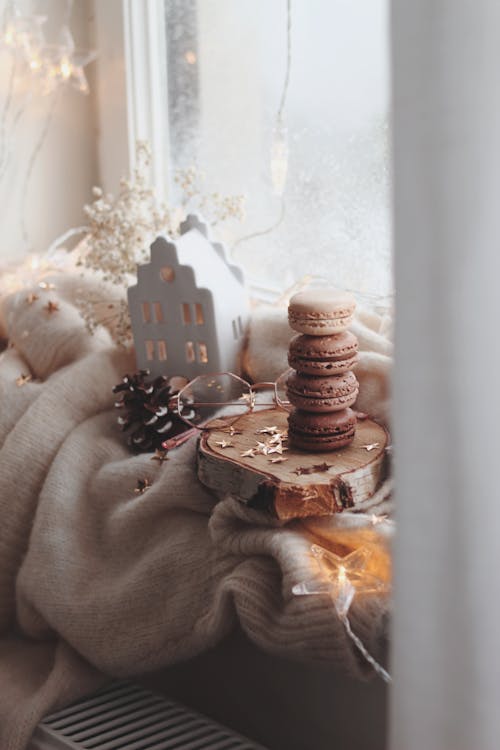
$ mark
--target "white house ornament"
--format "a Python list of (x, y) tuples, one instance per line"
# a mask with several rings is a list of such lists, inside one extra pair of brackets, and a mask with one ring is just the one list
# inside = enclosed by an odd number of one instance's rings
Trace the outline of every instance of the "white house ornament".
[(222, 245), (211, 240), (207, 226), (198, 215), (189, 215), (180, 228), (180, 236), (174, 240), (159, 236), (151, 246), (151, 259), (149, 263), (139, 265), (137, 271), (137, 284), (128, 289), (129, 309), (138, 368), (150, 370), (152, 376), (165, 375), (181, 375), (191, 379), (198, 375), (219, 372), (239, 372), (241, 351), (248, 322), (249, 313), (243, 273), (240, 267), (230, 262)]

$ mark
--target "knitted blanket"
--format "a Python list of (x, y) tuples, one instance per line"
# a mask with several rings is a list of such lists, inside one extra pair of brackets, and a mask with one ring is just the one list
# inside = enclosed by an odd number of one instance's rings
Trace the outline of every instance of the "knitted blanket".
[[(332, 544), (361, 523), (352, 513), (319, 522), (281, 524), (229, 497), (220, 502), (196, 480), (195, 438), (172, 452), (161, 466), (147, 454), (132, 456), (126, 448), (113, 411), (112, 386), (136, 367), (132, 355), (115, 348), (104, 328), (89, 336), (73, 303), (77, 287), (90, 295), (95, 282), (66, 274), (52, 277), (56, 290), (29, 289), (0, 299), (0, 335), (10, 343), (0, 356), (0, 745), (1, 750), (23, 750), (42, 715), (96, 688), (109, 676), (130, 676), (181, 661), (215, 645), (239, 622), (249, 637), (263, 649), (290, 657), (331, 663), (358, 675), (368, 673), (337, 618), (329, 596), (293, 597), (292, 585), (310, 576), (312, 538), (328, 538)], [(384, 416), (390, 347), (377, 316), (359, 318), (355, 326), (364, 350), (358, 370), (363, 396), (360, 408)], [(254, 319), (247, 356), (247, 369), (261, 380), (285, 368), (289, 334), (284, 311), (273, 308), (259, 310)], [(352, 626), (376, 657), (384, 631), (386, 603), (371, 596), (369, 604), (354, 602), (351, 612)], [(152, 486), (143, 494), (136, 494), (137, 481), (148, 477)], [(58, 309), (48, 309), (49, 300), (57, 303)]]

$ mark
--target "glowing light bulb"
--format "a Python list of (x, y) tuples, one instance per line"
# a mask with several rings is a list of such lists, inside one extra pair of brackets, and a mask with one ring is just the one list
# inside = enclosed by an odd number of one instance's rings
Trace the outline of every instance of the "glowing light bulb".
[(273, 139), (271, 147), (271, 159), (270, 163), (271, 177), (275, 195), (282, 197), (286, 183), (288, 167), (288, 132), (281, 117), (279, 118), (273, 131)]
[(33, 58), (32, 60), (31, 58), (29, 65), (30, 65), (30, 69), (35, 72), (40, 70), (42, 66), (42, 61), (38, 58)]
[(14, 46), (16, 39), (15, 33), (13, 27), (9, 25), (6, 30), (4, 36), (4, 42), (8, 47)]
[(193, 65), (195, 64), (197, 60), (197, 56), (195, 52), (190, 50), (185, 53), (185, 58), (188, 64)]
[(63, 79), (67, 80), (71, 77), (72, 73), (72, 67), (71, 63), (67, 57), (63, 57), (61, 60), (59, 69)]
[(340, 564), (338, 572), (338, 583), (339, 587), (342, 587), (346, 585), (347, 579), (346, 570), (344, 566)]

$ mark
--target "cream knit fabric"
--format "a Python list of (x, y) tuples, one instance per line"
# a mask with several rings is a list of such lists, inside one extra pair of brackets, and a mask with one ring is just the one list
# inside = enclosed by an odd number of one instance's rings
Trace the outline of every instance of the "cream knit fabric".
[[(348, 642), (328, 597), (293, 597), (290, 590), (297, 581), (310, 576), (310, 545), (312, 536), (325, 530), (295, 523), (284, 526), (228, 497), (219, 503), (196, 479), (195, 440), (172, 452), (161, 467), (150, 455), (130, 456), (116, 424), (111, 387), (135, 367), (132, 356), (113, 349), (106, 330), (89, 337), (72, 302), (77, 287), (92, 291), (92, 282), (66, 275), (53, 278), (58, 288), (52, 292), (37, 291), (40, 299), (28, 305), (26, 291), (0, 301), (0, 334), (14, 344), (0, 355), (0, 750), (22, 750), (42, 715), (97, 687), (106, 675), (129, 676), (187, 659), (222, 640), (238, 620), (248, 636), (265, 650), (297, 658), (331, 663), (358, 674), (367, 672)], [(353, 605), (352, 626), (377, 656), (384, 627), (384, 602), (372, 600), (369, 606)], [(365, 360), (367, 377), (377, 384), (375, 399), (385, 390), (389, 351), (372, 351)], [(255, 333), (249, 350), (255, 373), (264, 371), (267, 352)], [(144, 495), (133, 493), (138, 479), (148, 477), (153, 484)], [(58, 301), (60, 310), (51, 314), (43, 309), (49, 298)], [(21, 373), (33, 375), (33, 381), (19, 388), (15, 380)], [(325, 522), (330, 534), (341, 530), (335, 519)], [(279, 339), (283, 359), (290, 332)]]

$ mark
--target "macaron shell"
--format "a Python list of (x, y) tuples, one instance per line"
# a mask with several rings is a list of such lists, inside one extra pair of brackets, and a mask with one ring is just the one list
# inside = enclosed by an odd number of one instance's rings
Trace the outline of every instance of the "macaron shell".
[(359, 390), (359, 384), (353, 373), (349, 371), (343, 375), (320, 377), (292, 372), (287, 379), (286, 388), (287, 396), (290, 403), (300, 409), (311, 412), (318, 413), (338, 411), (350, 406), (355, 403)]
[(353, 320), (353, 315), (346, 316), (342, 318), (304, 318), (289, 311), (288, 319), (290, 327), (295, 331), (309, 335), (316, 336), (332, 335), (346, 330), (351, 324)]
[(290, 443), (294, 448), (310, 452), (328, 452), (340, 449), (349, 445), (353, 442), (355, 435), (354, 427), (351, 432), (343, 435), (326, 437), (320, 437), (308, 436), (294, 433), (293, 430), (289, 430), (289, 435)]
[(338, 449), (351, 443), (354, 438), (357, 420), (353, 411), (348, 408), (338, 412), (327, 414), (313, 414), (297, 409), (291, 412), (288, 419), (289, 425), (289, 439), (292, 446), (311, 451), (325, 451)]
[(317, 336), (297, 335), (291, 340), (289, 349), (288, 358), (290, 366), (301, 373), (322, 376), (333, 374), (341, 374), (351, 369), (357, 362), (358, 339), (347, 330), (337, 335), (329, 336)]
[(331, 335), (345, 330), (351, 324), (356, 304), (354, 296), (350, 293), (328, 288), (318, 288), (300, 292), (292, 297), (289, 302), (288, 313), (290, 326), (295, 330), (310, 335)]

